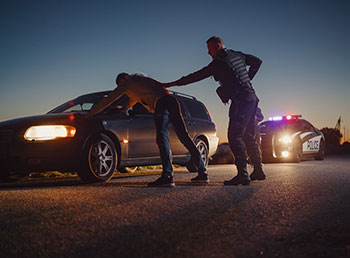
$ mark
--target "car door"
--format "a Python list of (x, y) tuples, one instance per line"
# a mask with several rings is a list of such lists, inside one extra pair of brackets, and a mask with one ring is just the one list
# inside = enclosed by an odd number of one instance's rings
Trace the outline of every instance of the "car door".
[(320, 147), (320, 143), (322, 136), (317, 133), (315, 129), (311, 124), (306, 121), (303, 121), (303, 133), (301, 134), (302, 142), (302, 149), (304, 154), (309, 154), (318, 152)]
[[(98, 115), (103, 120), (103, 125), (107, 131), (113, 132), (114, 135), (119, 139), (122, 144), (120, 146), (121, 148), (120, 159), (125, 161), (128, 157), (129, 147), (127, 143), (128, 142), (130, 121), (129, 122), (129, 117), (126, 113), (125, 108), (129, 102), (129, 99), (127, 95), (124, 95), (114, 102)], [(125, 144), (124, 141), (128, 141)]]
[(156, 143), (156, 132), (153, 114), (144, 107), (139, 103), (137, 103), (128, 111), (129, 115), (129, 158), (134, 158), (159, 157), (159, 151), (158, 147)]

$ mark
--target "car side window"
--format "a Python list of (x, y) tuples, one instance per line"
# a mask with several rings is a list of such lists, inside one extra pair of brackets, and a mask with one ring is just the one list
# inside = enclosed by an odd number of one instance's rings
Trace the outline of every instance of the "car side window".
[(184, 118), (187, 118), (188, 117), (188, 113), (186, 112), (188, 112), (184, 103), (181, 99), (178, 99), (178, 101), (180, 104), (181, 113)]
[(77, 104), (71, 107), (64, 111), (65, 112), (72, 112), (89, 111), (91, 109), (94, 104), (95, 103), (84, 103), (80, 104)]
[(75, 112), (82, 111), (82, 108), (80, 104), (79, 104), (72, 106), (64, 111), (65, 112)]
[(206, 109), (202, 103), (196, 101), (184, 100), (186, 106), (191, 117), (197, 119), (210, 120), (208, 113)]
[(105, 109), (105, 112), (110, 113), (116, 113), (121, 112), (126, 110), (126, 106), (128, 105), (130, 98), (125, 94), (120, 97), (120, 98), (115, 101), (109, 106)]
[(311, 131), (315, 131), (315, 129), (311, 123), (307, 122), (306, 121), (306, 125), (310, 132)]
[(305, 121), (303, 121), (302, 125), (303, 131), (314, 131), (313, 126), (309, 123)]

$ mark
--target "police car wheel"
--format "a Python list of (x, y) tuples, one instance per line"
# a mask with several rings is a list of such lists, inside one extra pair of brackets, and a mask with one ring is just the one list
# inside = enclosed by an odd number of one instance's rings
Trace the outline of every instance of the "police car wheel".
[(299, 163), (301, 161), (302, 153), (302, 145), (300, 141), (297, 141), (294, 145), (294, 151), (292, 155), (292, 162)]
[(315, 157), (315, 160), (323, 160), (325, 155), (325, 144), (323, 140), (320, 142), (320, 147), (319, 151)]

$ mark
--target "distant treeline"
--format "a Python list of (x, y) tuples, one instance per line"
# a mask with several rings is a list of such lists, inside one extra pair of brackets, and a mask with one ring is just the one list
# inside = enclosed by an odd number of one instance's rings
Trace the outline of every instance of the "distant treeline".
[(326, 154), (345, 153), (350, 153), (350, 144), (349, 142), (345, 142), (341, 145), (340, 143), (343, 136), (339, 130), (337, 129), (325, 127), (321, 129), (321, 130), (325, 137), (326, 143)]

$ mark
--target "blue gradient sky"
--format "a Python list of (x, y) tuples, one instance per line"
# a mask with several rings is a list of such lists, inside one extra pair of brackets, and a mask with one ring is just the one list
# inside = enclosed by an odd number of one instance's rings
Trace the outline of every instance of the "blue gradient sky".
[[(345, 126), (350, 130), (350, 89), (349, 85), (350, 77), (350, 0), (311, 1), (304, 0), (278, 1), (80, 1), (51, 0), (43, 1), (32, 1), (0, 0), (0, 121), (23, 116), (43, 113), (69, 99), (85, 93), (114, 88), (114, 78), (120, 72), (143, 72), (161, 81), (171, 81), (207, 65), (212, 60), (207, 53), (205, 41), (212, 35), (221, 36), (228, 47), (259, 56), (264, 62), (253, 82), (265, 117), (278, 114), (301, 114), (318, 128), (335, 126), (338, 117), (342, 116)], [(206, 104), (216, 124), (221, 142), (226, 140), (228, 106), (222, 105), (215, 92), (217, 85), (213, 79), (207, 79), (201, 82), (172, 89), (194, 95)]]

